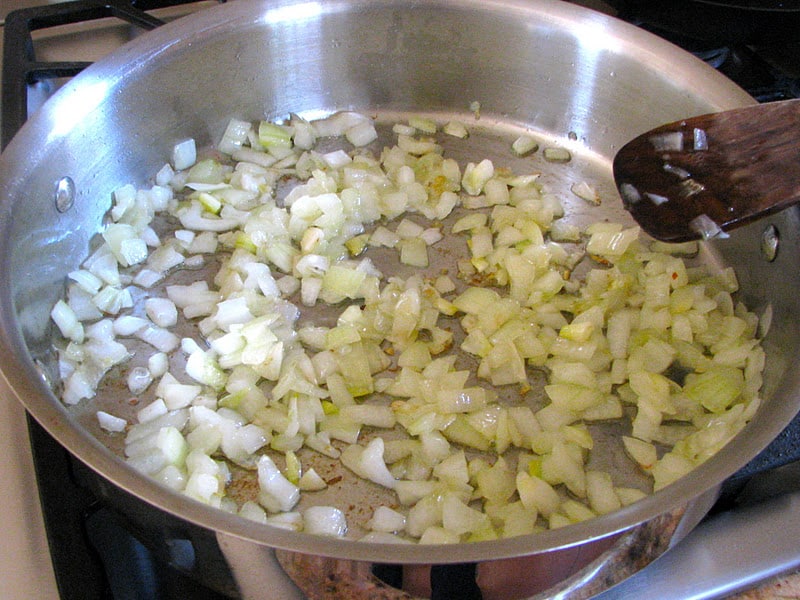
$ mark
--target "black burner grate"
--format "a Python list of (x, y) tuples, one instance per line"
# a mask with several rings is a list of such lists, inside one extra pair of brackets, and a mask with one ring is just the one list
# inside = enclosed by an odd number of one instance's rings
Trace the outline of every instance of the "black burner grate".
[(0, 147), (5, 147), (28, 117), (28, 86), (50, 79), (75, 76), (90, 64), (86, 62), (49, 62), (36, 60), (32, 33), (37, 30), (113, 17), (145, 30), (149, 30), (161, 26), (164, 22), (145, 11), (192, 3), (199, 0), (78, 0), (76, 1), (35, 7), (13, 11), (6, 16), (4, 27), (4, 46), (2, 76), (2, 130), (0, 134)]

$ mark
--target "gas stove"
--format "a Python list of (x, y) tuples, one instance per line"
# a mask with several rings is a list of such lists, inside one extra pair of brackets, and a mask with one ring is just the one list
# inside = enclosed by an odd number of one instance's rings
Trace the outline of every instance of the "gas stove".
[[(0, 548), (0, 597), (6, 600), (38, 599), (85, 600), (162, 598), (287, 600), (302, 597), (265, 549), (249, 547), (231, 539), (217, 539), (214, 547), (165, 531), (162, 539), (146, 539), (149, 533), (132, 535), (118, 514), (106, 507), (79, 484), (85, 467), (73, 460), (15, 403), (0, 379), (0, 446), (6, 458), (0, 462), (0, 479), (9, 488), (0, 519), (5, 538)], [(800, 425), (793, 424), (770, 450), (778, 455), (777, 467), (753, 477), (747, 469), (732, 480), (729, 489), (707, 519), (681, 543), (634, 577), (599, 597), (604, 600), (650, 596), (666, 599), (721, 598), (751, 587), (767, 579), (800, 568), (800, 464), (779, 459), (800, 439)], [(6, 143), (17, 127), (68, 77), (148, 28), (216, 4), (214, 0), (153, 0), (94, 4), (90, 11), (81, 1), (71, 5), (84, 7), (77, 14), (61, 5), (43, 5), (44, 0), (6, 0), (0, 9), (0, 20), (13, 10), (37, 7), (43, 12), (32, 14), (35, 61), (23, 54), (24, 42), (0, 40), (4, 61), (2, 88), (3, 139)], [(719, 69), (761, 102), (800, 97), (800, 41), (762, 43), (726, 43), (688, 38), (659, 26), (624, 7), (629, 3), (585, 0), (574, 3), (615, 15), (673, 41)], [(236, 557), (234, 573), (211, 573), (196, 581), (191, 573), (201, 570), (207, 554), (213, 559)], [(760, 472), (759, 462), (775, 460), (761, 456), (748, 469)], [(217, 579), (213, 590), (202, 580)], [(20, 66), (25, 76), (18, 80)]]

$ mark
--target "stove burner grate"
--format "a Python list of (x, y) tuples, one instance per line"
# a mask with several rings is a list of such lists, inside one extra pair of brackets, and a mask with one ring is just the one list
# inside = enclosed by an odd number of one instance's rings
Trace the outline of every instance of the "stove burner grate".
[(38, 30), (70, 24), (86, 22), (109, 17), (114, 17), (144, 30), (153, 29), (165, 23), (145, 11), (197, 2), (199, 0), (78, 0), (74, 1), (34, 7), (10, 12), (5, 19), (4, 30), (2, 81), (2, 130), (0, 134), (0, 146), (4, 148), (28, 117), (28, 86), (51, 79), (74, 76), (92, 63), (78, 61), (54, 62), (40, 61), (36, 59), (32, 33)]

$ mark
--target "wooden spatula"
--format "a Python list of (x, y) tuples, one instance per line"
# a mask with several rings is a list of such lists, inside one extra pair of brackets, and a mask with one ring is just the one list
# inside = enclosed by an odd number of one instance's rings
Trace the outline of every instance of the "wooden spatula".
[(639, 136), (621, 148), (613, 162), (614, 177), (626, 208), (645, 231), (657, 239), (674, 242), (713, 237), (758, 218), (800, 202), (800, 99), (762, 104), (690, 118), (664, 125)]

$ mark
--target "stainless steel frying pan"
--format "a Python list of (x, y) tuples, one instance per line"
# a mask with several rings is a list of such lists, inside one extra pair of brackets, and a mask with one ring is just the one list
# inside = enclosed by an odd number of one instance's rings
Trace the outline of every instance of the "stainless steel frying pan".
[[(566, 196), (570, 181), (595, 180), (605, 201), (601, 213), (578, 214), (575, 219), (624, 218), (611, 179), (611, 158), (624, 141), (665, 121), (752, 103), (748, 95), (703, 63), (667, 43), (606, 16), (556, 0), (380, 0), (286, 1), (239, 0), (181, 19), (138, 38), (74, 78), (27, 123), (0, 157), (0, 369), (21, 403), (64, 446), (106, 480), (149, 504), (213, 531), (287, 551), (339, 559), (413, 564), (491, 561), (539, 556), (604, 540), (597, 555), (645, 536), (644, 561), (628, 561), (635, 571), (689, 531), (707, 511), (723, 481), (750, 460), (782, 430), (800, 408), (796, 285), (798, 246), (797, 212), (793, 209), (702, 249), (703, 260), (737, 266), (743, 302), (773, 323), (763, 343), (768, 355), (762, 409), (734, 441), (694, 472), (651, 497), (605, 516), (559, 530), (504, 540), (447, 546), (380, 545), (310, 536), (259, 525), (192, 501), (144, 478), (125, 464), (94, 423), (94, 401), (67, 410), (55, 395), (49, 309), (62, 292), (64, 276), (84, 259), (116, 187), (128, 182), (143, 183), (156, 172), (176, 141), (193, 136), (201, 145), (215, 143), (231, 116), (250, 120), (282, 118), (292, 112), (314, 116), (344, 109), (365, 112), (384, 124), (415, 114), (472, 120), (471, 101), (481, 104), (480, 128), (469, 144), (486, 157), (498, 152), (519, 131), (532, 131), (543, 140), (567, 145), (575, 158), (569, 165), (544, 173), (548, 186)], [(71, 208), (59, 211), (54, 198), (55, 183), (68, 175), (77, 190)], [(762, 255), (762, 231), (769, 223), (780, 232), (780, 250), (771, 262)]]

